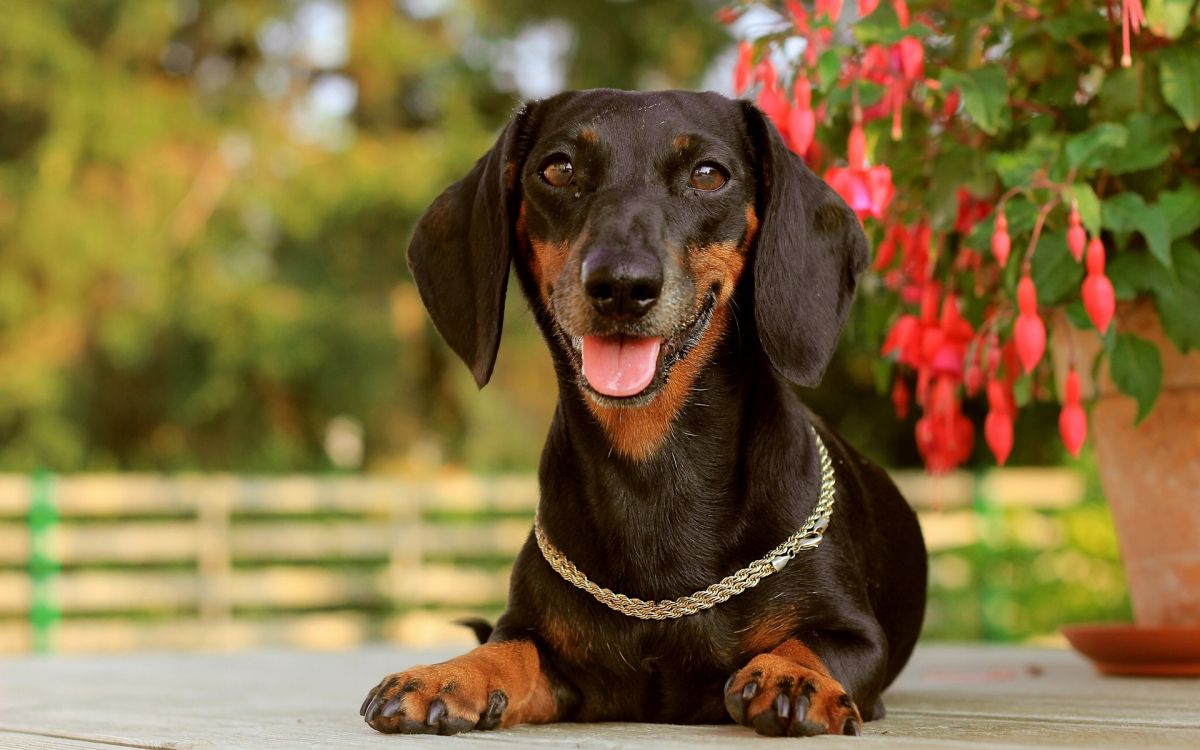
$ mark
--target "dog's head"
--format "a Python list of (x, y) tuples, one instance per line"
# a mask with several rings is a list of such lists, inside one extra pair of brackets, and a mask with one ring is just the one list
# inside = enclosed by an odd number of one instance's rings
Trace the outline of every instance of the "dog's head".
[(438, 197), (420, 221), (408, 251), (413, 276), (436, 326), (483, 386), (491, 375), (498, 347), (509, 265), (514, 261), (552, 349), (569, 369), (586, 402), (622, 455), (642, 459), (655, 451), (730, 327), (735, 290), (745, 283), (753, 308), (738, 325), (743, 334), (753, 331), (774, 368), (795, 384), (816, 385), (829, 359), (869, 253), (860, 225), (846, 203), (787, 149), (776, 130), (755, 107), (711, 93), (595, 91), (568, 92), (524, 106), (469, 174)]

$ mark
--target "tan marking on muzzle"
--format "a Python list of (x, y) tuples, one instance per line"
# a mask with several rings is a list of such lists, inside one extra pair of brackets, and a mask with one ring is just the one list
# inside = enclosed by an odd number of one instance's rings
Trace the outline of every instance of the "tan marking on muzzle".
[(688, 354), (672, 367), (667, 383), (651, 402), (641, 407), (606, 407), (586, 398), (587, 404), (609, 437), (618, 453), (634, 460), (644, 461), (656, 452), (669, 432), (674, 419), (684, 405), (701, 370), (711, 359), (728, 328), (732, 313), (729, 303), (745, 265), (746, 251), (757, 229), (756, 217), (742, 242), (723, 242), (689, 250), (688, 254), (696, 295), (692, 309), (699, 311), (713, 288), (719, 289), (711, 320), (707, 329)]

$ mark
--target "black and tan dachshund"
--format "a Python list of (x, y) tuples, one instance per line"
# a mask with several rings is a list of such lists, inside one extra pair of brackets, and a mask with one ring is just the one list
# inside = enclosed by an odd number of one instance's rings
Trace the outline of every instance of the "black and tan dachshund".
[[(710, 93), (593, 90), (566, 93), (524, 106), (469, 174), (438, 197), (420, 221), (408, 251), (413, 277), (435, 325), (483, 387), (494, 370), (510, 266), (515, 269), (553, 358), (560, 399), (541, 458), (538, 520), (513, 569), (508, 607), (493, 630), (480, 625), (482, 645), (451, 661), (392, 674), (370, 691), (360, 711), (381, 732), (444, 734), (557, 721), (735, 722), (766, 735), (860, 734), (863, 722), (884, 716), (880, 695), (912, 653), (923, 618), (927, 577), (926, 553), (915, 516), (886, 474), (819, 422), (798, 400), (791, 384), (816, 385), (830, 358), (869, 252), (855, 213), (786, 148), (775, 128), (751, 105)], [(833, 472), (823, 480), (821, 458), (826, 448)], [(776, 546), (804, 537), (781, 555)], [(834, 503), (820, 507), (823, 486)]]

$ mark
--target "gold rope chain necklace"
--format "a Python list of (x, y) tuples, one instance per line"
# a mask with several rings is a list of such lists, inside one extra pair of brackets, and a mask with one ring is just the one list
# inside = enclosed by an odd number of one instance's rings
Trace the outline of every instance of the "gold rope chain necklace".
[(616, 593), (593, 582), (551, 543), (536, 516), (533, 529), (539, 547), (546, 561), (565, 580), (590, 594), (599, 602), (620, 613), (645, 620), (675, 619), (707, 610), (757, 585), (763, 579), (783, 569), (800, 551), (814, 549), (820, 544), (830, 521), (836, 493), (836, 483), (830, 457), (822, 440), (813, 429), (820, 460), (821, 482), (819, 501), (802, 527), (761, 558), (703, 590), (671, 600), (647, 601)]

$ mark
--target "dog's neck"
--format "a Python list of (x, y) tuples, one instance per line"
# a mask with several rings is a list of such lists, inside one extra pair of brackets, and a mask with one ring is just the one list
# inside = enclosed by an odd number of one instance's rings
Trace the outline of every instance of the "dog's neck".
[[(723, 347), (724, 354), (704, 368), (659, 449), (646, 459), (636, 460), (618, 455), (585, 404), (583, 395), (570, 379), (560, 379), (560, 402), (541, 463), (541, 516), (550, 536), (581, 569), (599, 583), (634, 597), (675, 597), (710, 584), (746, 561), (728, 566), (751, 551), (750, 560), (794, 530), (782, 510), (788, 503), (766, 503), (748, 488), (757, 478), (747, 476), (747, 457), (761, 441), (807, 441), (808, 431), (794, 429), (806, 420), (797, 398), (759, 352)], [(621, 591), (620, 586), (635, 586), (636, 590)]]

